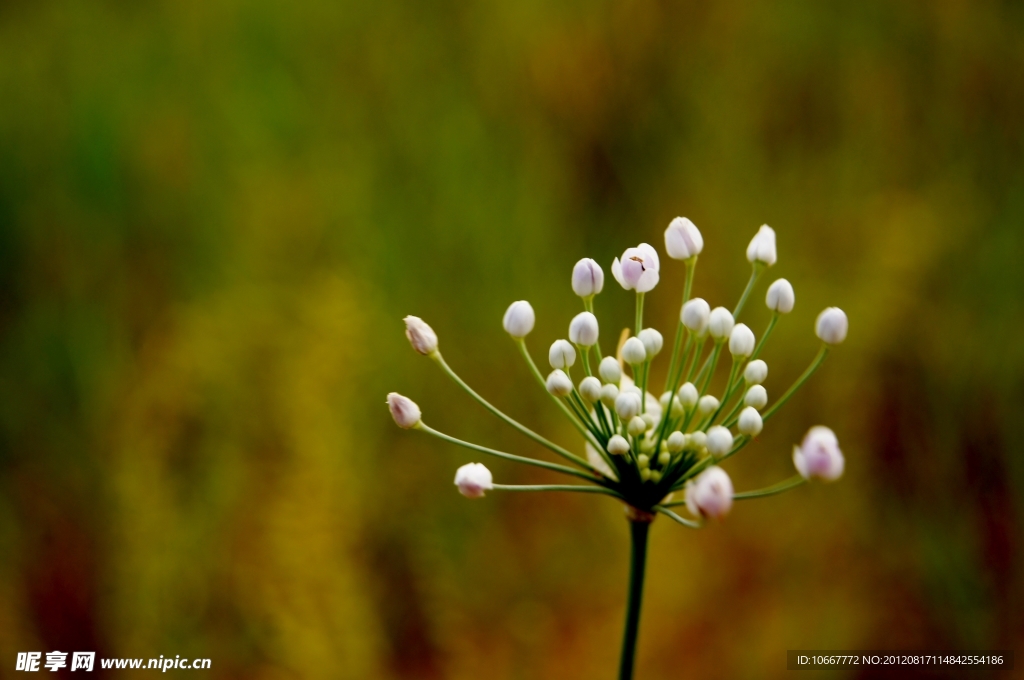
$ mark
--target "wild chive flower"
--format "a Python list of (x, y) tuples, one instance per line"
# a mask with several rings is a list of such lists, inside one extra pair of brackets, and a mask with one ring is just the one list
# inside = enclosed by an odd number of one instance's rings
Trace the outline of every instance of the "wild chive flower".
[(617, 282), (626, 290), (634, 290), (638, 293), (646, 293), (653, 289), (659, 281), (660, 262), (656, 251), (649, 245), (642, 242), (639, 246), (625, 249), (621, 259), (615, 258), (611, 267), (612, 273)]
[(766, 305), (771, 311), (786, 314), (793, 310), (795, 303), (795, 293), (793, 288), (788, 280), (781, 278), (772, 283), (769, 287), (766, 294)]
[(768, 366), (763, 360), (758, 359), (748, 362), (744, 370), (744, 379), (748, 385), (758, 385), (764, 382), (768, 374)]
[(774, 230), (767, 225), (762, 225), (748, 246), (746, 254), (749, 262), (754, 263), (760, 262), (768, 266), (774, 265), (777, 259), (776, 244), (776, 236)]
[(604, 275), (603, 271), (596, 261), (590, 258), (583, 258), (577, 262), (573, 269), (572, 276), (572, 288), (575, 294), (583, 298), (589, 298), (601, 292), (604, 284)]
[(406, 327), (406, 335), (410, 343), (415, 350), (421, 354), (428, 355), (437, 350), (438, 344), (438, 339), (436, 334), (431, 327), (418, 317), (412, 316), (407, 316), (404, 320)]
[(690, 219), (682, 217), (677, 217), (671, 221), (665, 232), (665, 241), (666, 251), (670, 258), (681, 260), (685, 260), (699, 255), (703, 248), (703, 239), (701, 233)]
[(525, 338), (533, 329), (535, 322), (535, 314), (531, 305), (526, 301), (518, 301), (511, 304), (505, 314), (503, 322), (504, 329), (514, 338)]
[(821, 312), (816, 321), (816, 335), (825, 343), (831, 345), (837, 345), (841, 343), (845, 340), (848, 330), (848, 320), (846, 314), (840, 309), (836, 307), (829, 307)]
[[(631, 679), (649, 523), (659, 514), (690, 528), (702, 528), (705, 519), (720, 519), (730, 512), (733, 501), (777, 494), (811, 479), (836, 480), (843, 473), (844, 459), (833, 431), (821, 426), (813, 427), (792, 453), (797, 476), (760, 490), (734, 493), (730, 478), (720, 465), (753, 441), (775, 413), (820, 366), (829, 352), (846, 338), (849, 320), (841, 310), (830, 306), (817, 317), (814, 331), (823, 344), (807, 369), (770, 407), (764, 383), (768, 376), (767, 364), (758, 358), (779, 319), (794, 309), (793, 287), (783, 278), (769, 285), (765, 300), (773, 315), (758, 341), (749, 327), (736, 321), (763, 271), (777, 261), (775, 232), (763, 225), (746, 250), (753, 270), (735, 308), (711, 307), (704, 299), (690, 297), (697, 258), (704, 245), (699, 231), (688, 219), (676, 218), (665, 231), (667, 256), (684, 262), (686, 277), (679, 316), (663, 390), (651, 386), (652, 360), (665, 348), (662, 333), (643, 324), (643, 297), (659, 283), (660, 264), (657, 252), (647, 243), (627, 250), (611, 264), (613, 277), (624, 289), (636, 292), (636, 312), (617, 352), (606, 356), (599, 345), (598, 319), (593, 314), (593, 297), (603, 289), (603, 270), (587, 257), (573, 267), (572, 290), (582, 298), (584, 310), (569, 323), (569, 340), (555, 340), (548, 353), (553, 371), (545, 377), (535, 363), (525, 341), (535, 326), (535, 312), (527, 301), (514, 302), (505, 313), (502, 324), (517, 345), (533, 375), (583, 439), (583, 456), (550, 440), (503, 413), (465, 383), (443, 359), (433, 330), (418, 317), (406, 317), (406, 333), (414, 351), (427, 356), (486, 410), (569, 463), (562, 464), (500, 451), (457, 439), (424, 424), (419, 406), (407, 398), (392, 392), (386, 400), (396, 424), (484, 454), (570, 476), (577, 484), (496, 485), (489, 470), (477, 462), (460, 467), (454, 480), (461, 494), (478, 499), (487, 491), (570, 491), (607, 495), (624, 504), (633, 540), (633, 569), (623, 653), (619, 679)], [(576, 387), (568, 373), (579, 353), (585, 374)], [(717, 366), (726, 348), (731, 356), (731, 367)], [(685, 504), (692, 518), (683, 517), (672, 509)], [(599, 362), (594, 375), (589, 357), (592, 350)], [(685, 500), (673, 501), (673, 493), (684, 490)], [(623, 375), (622, 364), (629, 364), (629, 375)]]
[(845, 460), (839, 448), (836, 436), (832, 430), (823, 426), (815, 426), (809, 430), (800, 446), (794, 446), (793, 457), (794, 465), (801, 476), (806, 479), (818, 479), (824, 481), (834, 481), (842, 475), (845, 465)]
[(576, 350), (568, 340), (560, 339), (553, 342), (549, 350), (549, 363), (553, 369), (564, 369), (574, 365), (576, 358)]
[(493, 489), (492, 473), (481, 463), (469, 463), (458, 468), (454, 482), (461, 494), (469, 498), (480, 498), (485, 495), (485, 491)]
[(391, 414), (396, 424), (403, 429), (407, 429), (412, 428), (419, 424), (421, 417), (421, 411), (417, 404), (410, 399), (399, 394), (392, 392), (387, 395), (387, 403)]
[(574, 317), (570, 324), (569, 331), (569, 335), (570, 341), (579, 346), (584, 347), (590, 347), (597, 343), (599, 335), (599, 329), (598, 322), (594, 314), (585, 311), (580, 313)]

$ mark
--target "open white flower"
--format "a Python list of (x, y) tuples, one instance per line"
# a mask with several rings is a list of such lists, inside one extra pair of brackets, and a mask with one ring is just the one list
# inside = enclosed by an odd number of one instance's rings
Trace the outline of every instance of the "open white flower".
[(627, 290), (634, 290), (639, 293), (649, 292), (656, 286), (659, 280), (660, 263), (657, 253), (649, 244), (641, 243), (638, 247), (625, 249), (621, 259), (615, 258), (611, 268), (613, 276), (622, 287)]

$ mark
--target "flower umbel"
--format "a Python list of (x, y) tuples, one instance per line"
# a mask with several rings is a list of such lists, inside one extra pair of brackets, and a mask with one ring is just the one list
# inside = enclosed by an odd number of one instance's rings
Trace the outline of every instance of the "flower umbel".
[[(821, 347), (802, 375), (786, 390), (768, 407), (768, 364), (759, 357), (777, 322), (794, 309), (794, 289), (787, 279), (777, 279), (767, 290), (765, 302), (772, 314), (767, 328), (758, 336), (739, 318), (745, 302), (766, 268), (777, 263), (775, 231), (762, 225), (745, 252), (753, 270), (735, 308), (711, 307), (703, 298), (689, 299), (695, 266), (704, 244), (699, 230), (688, 218), (675, 218), (664, 233), (667, 256), (686, 266), (686, 281), (674, 340), (667, 343), (661, 332), (643, 324), (643, 297), (660, 283), (660, 259), (654, 248), (646, 243), (627, 249), (610, 264), (613, 277), (626, 290), (636, 292), (636, 316), (610, 354), (603, 354), (593, 297), (602, 291), (604, 272), (595, 261), (584, 257), (573, 266), (571, 283), (584, 308), (569, 324), (569, 339), (554, 340), (547, 355), (552, 371), (544, 376), (525, 344), (537, 317), (528, 301), (516, 301), (506, 310), (502, 325), (518, 346), (531, 372), (584, 442), (566, 449), (511, 418), (474, 391), (443, 361), (435, 332), (418, 317), (406, 317), (406, 334), (414, 350), (433, 359), (451, 379), (493, 414), (571, 464), (567, 465), (491, 449), (440, 432), (423, 423), (421, 410), (412, 400), (393, 392), (386, 398), (392, 417), (400, 427), (423, 432), (483, 454), (546, 469), (573, 478), (574, 484), (495, 485), (490, 470), (478, 462), (460, 466), (454, 479), (460, 493), (471, 498), (482, 498), (486, 491), (566, 491), (609, 496), (624, 504), (631, 527), (633, 556), (620, 680), (631, 679), (646, 555), (647, 526), (660, 514), (685, 527), (701, 528), (708, 519), (723, 519), (736, 501), (781, 493), (808, 480), (833, 481), (842, 475), (845, 462), (834, 431), (822, 426), (812, 427), (792, 455), (797, 475), (767, 488), (736, 493), (728, 474), (719, 466), (757, 438), (770, 419), (818, 369), (831, 349), (845, 341), (849, 325), (845, 312), (830, 306), (816, 318), (814, 329)], [(651, 365), (663, 348), (671, 356), (663, 390), (651, 387)], [(571, 376), (578, 355), (581, 359), (583, 377)], [(672, 508), (685, 505), (691, 517), (679, 515)], [(684, 500), (671, 500), (677, 491), (685, 491)]]

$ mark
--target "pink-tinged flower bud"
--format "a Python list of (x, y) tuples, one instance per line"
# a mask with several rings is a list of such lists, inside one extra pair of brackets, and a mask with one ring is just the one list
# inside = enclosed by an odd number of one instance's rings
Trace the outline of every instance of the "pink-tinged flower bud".
[(753, 385), (747, 392), (744, 397), (744, 401), (745, 405), (759, 410), (763, 408), (767, 403), (768, 398), (766, 390), (762, 385)]
[(744, 370), (744, 378), (747, 384), (753, 385), (762, 384), (767, 377), (768, 373), (767, 363), (762, 360), (758, 359), (748, 363)]
[(549, 375), (546, 382), (546, 389), (553, 395), (559, 397), (565, 397), (572, 393), (574, 385), (566, 373), (561, 370), (554, 370)]
[(399, 394), (392, 392), (387, 395), (387, 404), (390, 412), (396, 424), (403, 429), (408, 429), (417, 426), (421, 420), (421, 411), (417, 404), (410, 399)]
[(533, 330), (535, 322), (535, 314), (531, 305), (526, 301), (518, 301), (511, 304), (505, 314), (503, 320), (504, 329), (514, 338), (524, 338)]
[(424, 355), (428, 355), (437, 350), (438, 344), (438, 339), (436, 334), (431, 327), (418, 317), (412, 316), (407, 316), (404, 320), (406, 327), (406, 335), (413, 348), (419, 353)]
[(590, 258), (583, 258), (577, 262), (573, 269), (572, 276), (572, 287), (575, 294), (583, 298), (587, 298), (602, 292), (604, 279), (603, 271), (596, 261)]
[(845, 340), (848, 330), (848, 320), (846, 314), (840, 309), (836, 307), (829, 307), (822, 311), (817, 318), (816, 323), (816, 335), (824, 342), (830, 345), (836, 345), (840, 344)]
[(621, 259), (615, 258), (611, 267), (613, 276), (622, 287), (627, 290), (634, 290), (639, 293), (649, 292), (656, 286), (659, 280), (660, 265), (658, 256), (654, 248), (645, 243), (633, 248), (627, 248), (624, 252)]
[(746, 324), (741, 323), (735, 325), (730, 333), (729, 342), (729, 349), (731, 354), (738, 357), (747, 357), (752, 354), (755, 346), (755, 338), (753, 333)]
[(833, 481), (837, 479), (843, 474), (845, 463), (843, 455), (839, 448), (836, 436), (832, 430), (824, 426), (815, 426), (809, 430), (800, 446), (794, 446), (793, 457), (794, 465), (801, 476), (808, 480), (817, 479), (824, 481)]
[(561, 339), (555, 341), (551, 346), (549, 350), (549, 363), (553, 369), (563, 369), (572, 366), (576, 359), (576, 351), (572, 344), (566, 340)]
[(660, 352), (663, 346), (663, 337), (661, 333), (655, 329), (651, 328), (647, 328), (640, 331), (638, 337), (644, 346), (647, 359), (652, 358)]
[(627, 440), (620, 435), (616, 434), (611, 437), (608, 442), (607, 449), (608, 453), (614, 455), (622, 455), (626, 453), (630, 450), (630, 446)]
[(671, 221), (665, 232), (665, 241), (666, 251), (670, 258), (681, 260), (685, 260), (700, 254), (703, 248), (703, 239), (701, 233), (690, 219), (682, 217), (677, 217)]
[(684, 326), (693, 333), (698, 336), (703, 336), (708, 328), (711, 311), (708, 303), (703, 298), (695, 298), (686, 302), (681, 309), (680, 319)]
[(742, 434), (750, 436), (755, 436), (759, 434), (763, 428), (763, 421), (761, 416), (757, 410), (750, 406), (746, 406), (740, 413), (737, 423), (737, 430)]
[(615, 404), (615, 409), (620, 418), (623, 422), (627, 423), (634, 417), (640, 414), (641, 410), (641, 400), (640, 395), (635, 392), (629, 391), (623, 391), (616, 397)]
[(733, 316), (731, 312), (723, 307), (718, 307), (710, 312), (708, 328), (711, 336), (716, 342), (720, 342), (729, 337), (735, 324)]
[(493, 489), (493, 476), (487, 467), (479, 463), (469, 463), (458, 468), (454, 482), (460, 493), (468, 498), (480, 498), (485, 495), (485, 491)]
[(708, 452), (717, 457), (727, 454), (732, 447), (734, 440), (733, 436), (729, 429), (723, 426), (718, 425), (710, 428), (706, 434), (707, 436), (706, 445)]
[(572, 319), (569, 329), (569, 337), (572, 342), (582, 347), (589, 347), (597, 343), (599, 335), (599, 327), (597, 319), (594, 314), (585, 311), (578, 314)]
[(602, 380), (607, 383), (618, 384), (622, 377), (622, 373), (621, 368), (617, 360), (613, 357), (608, 356), (602, 359), (599, 365), (598, 372)]
[(748, 246), (746, 254), (748, 261), (752, 263), (759, 262), (769, 266), (773, 265), (777, 261), (776, 242), (776, 236), (774, 230), (767, 225), (762, 225)]
[(775, 281), (769, 286), (766, 296), (766, 304), (769, 310), (783, 314), (791, 312), (795, 304), (795, 293), (793, 288), (789, 281), (783, 278)]
[(693, 515), (707, 518), (720, 519), (727, 515), (731, 508), (733, 498), (733, 486), (727, 473), (721, 467), (713, 466), (701, 473), (693, 480), (687, 483), (685, 495), (686, 506)]
[(631, 337), (623, 344), (622, 353), (623, 360), (634, 366), (644, 363), (647, 357), (646, 350), (642, 341), (635, 337)]
[(598, 402), (600, 400), (602, 392), (602, 385), (599, 379), (592, 376), (588, 376), (581, 381), (579, 385), (579, 392), (581, 396), (591, 404)]

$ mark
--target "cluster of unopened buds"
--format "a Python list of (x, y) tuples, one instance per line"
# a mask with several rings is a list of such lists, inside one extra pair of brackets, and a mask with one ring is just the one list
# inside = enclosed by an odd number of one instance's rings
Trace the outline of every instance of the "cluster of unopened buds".
[[(530, 369), (585, 440), (585, 457), (578, 456), (513, 420), (477, 394), (456, 375), (440, 355), (436, 333), (421, 318), (406, 317), (406, 334), (415, 350), (434, 359), (449, 376), (492, 413), (571, 463), (572, 467), (506, 453), (453, 438), (426, 426), (416, 403), (394, 392), (386, 400), (397, 425), (423, 431), (482, 453), (535, 465), (586, 480), (591, 485), (495, 485), (490, 469), (477, 462), (459, 467), (454, 481), (462, 495), (476, 499), (492, 489), (535, 491), (549, 490), (605, 493), (623, 500), (632, 519), (651, 519), (659, 512), (686, 526), (699, 527), (705, 518), (721, 518), (730, 511), (733, 500), (773, 495), (813, 479), (832, 482), (842, 474), (845, 462), (833, 431), (816, 425), (792, 451), (796, 476), (766, 489), (736, 494), (728, 474), (718, 465), (758, 436), (765, 424), (821, 364), (831, 347), (844, 342), (849, 324), (844, 311), (831, 306), (818, 315), (814, 331), (823, 344), (808, 368), (770, 407), (765, 383), (769, 367), (759, 356), (780, 317), (794, 310), (794, 287), (785, 279), (777, 279), (768, 287), (765, 302), (772, 314), (759, 342), (748, 325), (736, 322), (760, 276), (776, 262), (775, 232), (765, 224), (748, 245), (747, 258), (754, 270), (735, 308), (712, 307), (703, 298), (690, 298), (697, 258), (703, 247), (703, 237), (689, 218), (675, 218), (665, 231), (665, 252), (687, 266), (682, 302), (665, 384), (659, 399), (648, 390), (652, 360), (663, 351), (664, 337), (657, 329), (642, 326), (644, 296), (660, 282), (660, 257), (648, 243), (627, 250), (610, 265), (613, 277), (626, 290), (636, 293), (635, 327), (621, 332), (615, 357), (601, 355), (598, 320), (593, 312), (594, 297), (603, 290), (604, 272), (595, 261), (586, 257), (575, 264), (571, 279), (573, 291), (582, 299), (584, 309), (569, 322), (568, 339), (554, 340), (547, 355), (552, 371), (543, 377), (524, 343), (536, 323), (534, 310), (527, 301), (514, 302), (505, 313), (503, 326), (518, 345)], [(725, 384), (711, 394), (716, 366), (727, 351), (732, 362)], [(670, 508), (685, 504), (693, 519), (684, 518)], [(571, 371), (580, 359), (583, 376), (576, 382)], [(673, 502), (673, 493), (684, 490), (684, 500)]]
[[(569, 462), (572, 466), (507, 453), (454, 438), (424, 424), (420, 408), (409, 398), (391, 392), (386, 401), (398, 426), (418, 430), (484, 454), (541, 467), (583, 480), (588, 484), (507, 485), (494, 483), (491, 471), (481, 463), (469, 463), (456, 470), (455, 483), (462, 495), (477, 499), (490, 490), (590, 492), (613, 496), (624, 503), (633, 538), (625, 629), (619, 679), (632, 679), (645, 567), (648, 526), (660, 513), (687, 527), (700, 528), (708, 518), (720, 519), (730, 511), (734, 500), (775, 495), (810, 480), (832, 481), (843, 475), (844, 459), (833, 431), (823, 426), (813, 426), (792, 453), (797, 475), (769, 487), (737, 494), (721, 463), (739, 451), (761, 432), (765, 424), (822, 363), (830, 348), (844, 342), (849, 324), (843, 311), (832, 306), (819, 313), (814, 328), (822, 346), (806, 370), (771, 406), (765, 386), (769, 367), (759, 356), (780, 317), (794, 310), (794, 287), (784, 278), (768, 286), (765, 302), (772, 315), (759, 341), (747, 325), (736, 322), (758, 280), (777, 259), (775, 232), (765, 224), (748, 245), (746, 254), (753, 272), (733, 311), (690, 297), (697, 259), (703, 248), (703, 236), (688, 218), (675, 218), (664, 232), (667, 256), (687, 265), (682, 303), (661, 398), (648, 391), (652, 362), (665, 345), (663, 334), (643, 325), (644, 298), (660, 281), (660, 258), (648, 243), (628, 249), (611, 263), (612, 274), (621, 287), (636, 294), (635, 327), (621, 332), (614, 357), (602, 355), (593, 301), (603, 288), (604, 272), (595, 261), (586, 257), (575, 264), (571, 279), (573, 291), (582, 298), (584, 309), (569, 322), (568, 339), (554, 340), (547, 355), (552, 372), (542, 375), (524, 342), (535, 326), (535, 313), (528, 301), (515, 301), (504, 314), (503, 327), (517, 344), (532, 373), (584, 439), (585, 456), (579, 456), (512, 419), (470, 388), (442, 359), (436, 334), (420, 317), (406, 317), (406, 334), (415, 351), (432, 358), (451, 378), (493, 414)], [(726, 352), (732, 357), (726, 382), (712, 395), (711, 388), (718, 363)], [(583, 376), (577, 382), (571, 375), (579, 358)], [(692, 517), (683, 517), (671, 508), (684, 504)], [(684, 491), (683, 500), (672, 500), (678, 491)]]

